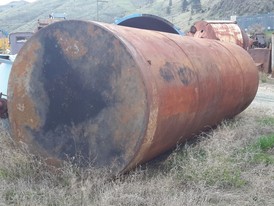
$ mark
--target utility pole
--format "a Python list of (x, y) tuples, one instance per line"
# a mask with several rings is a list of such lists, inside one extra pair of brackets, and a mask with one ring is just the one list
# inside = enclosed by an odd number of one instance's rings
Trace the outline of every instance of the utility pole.
[(271, 64), (272, 74), (272, 78), (274, 78), (274, 33), (272, 33), (272, 39), (271, 43), (272, 47), (271, 49), (273, 50), (271, 52), (272, 54), (271, 62), (272, 66)]
[(96, 0), (96, 4), (97, 2), (96, 7), (97, 21), (99, 21), (99, 2), (106, 3), (109, 1), (101, 0)]

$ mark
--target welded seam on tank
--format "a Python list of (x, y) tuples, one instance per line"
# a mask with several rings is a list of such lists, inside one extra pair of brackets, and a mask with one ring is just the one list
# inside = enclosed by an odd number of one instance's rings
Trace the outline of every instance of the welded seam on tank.
[[(152, 108), (156, 108), (152, 110), (151, 109), (150, 103), (149, 105), (147, 100), (146, 105), (148, 109), (149, 114), (147, 116), (147, 121), (145, 125), (146, 127), (144, 135), (144, 137), (140, 143), (139, 147), (129, 163), (127, 164), (122, 172), (126, 171), (136, 166), (136, 163), (140, 164), (140, 157), (144, 156), (142, 154), (146, 153), (153, 143), (154, 137), (157, 127), (153, 127), (152, 125), (157, 125), (158, 119), (159, 106), (158, 105), (158, 100), (155, 100), (155, 97), (158, 97), (158, 94), (157, 85), (153, 75), (150, 76), (153, 80), (153, 82), (151, 88), (151, 96), (152, 94), (151, 102)], [(138, 55), (139, 57), (143, 59), (143, 62), (147, 62), (146, 58), (144, 57), (142, 53), (133, 46), (128, 41), (122, 37), (116, 37), (124, 44), (129, 53), (131, 53), (129, 48), (128, 45), (130, 45)], [(142, 81), (144, 85), (144, 88), (147, 88), (145, 82), (144, 74), (143, 74), (140, 69), (140, 76), (142, 77)], [(134, 56), (132, 56), (139, 68), (143, 68), (142, 67), (139, 63)], [(148, 94), (147, 89), (145, 89), (146, 96), (148, 99)], [(149, 67), (151, 67), (150, 64)]]
[[(157, 85), (153, 75), (150, 76), (153, 80), (153, 82), (151, 88), (151, 94), (152, 96), (151, 101), (152, 107), (157, 109), (155, 109), (151, 110), (151, 107), (146, 100), (146, 105), (148, 109), (149, 114), (147, 116), (147, 121), (145, 125), (146, 127), (144, 135), (144, 137), (140, 143), (139, 147), (129, 163), (127, 164), (122, 172), (126, 171), (136, 166), (136, 163), (140, 164), (140, 157), (142, 157), (142, 154), (146, 153), (151, 146), (154, 139), (154, 137), (157, 127), (152, 127), (153, 124), (157, 125), (158, 119), (159, 106), (158, 105), (158, 100), (155, 100), (155, 97), (158, 97), (158, 94)], [(130, 45), (138, 55), (139, 57), (143, 59), (143, 62), (147, 62), (146, 58), (144, 57), (142, 53), (133, 46), (127, 40), (122, 37), (117, 36), (117, 37), (125, 46), (129, 53), (131, 53), (130, 48), (127, 46)], [(144, 74), (143, 74), (140, 69), (140, 76), (142, 77), (142, 81), (144, 85), (144, 88), (147, 88), (145, 82)], [(134, 56), (132, 56), (139, 68), (143, 68), (141, 66)], [(146, 95), (147, 99), (148, 98), (148, 94), (147, 89), (145, 89)], [(153, 130), (150, 128), (154, 128)], [(151, 67), (150, 64), (149, 67)], [(148, 135), (151, 134), (153, 135)]]
[[(123, 173), (131, 168), (136, 166), (136, 159), (138, 164), (139, 163), (138, 156), (140, 154), (140, 150), (142, 153), (146, 152), (149, 147), (150, 147), (153, 140), (154, 135), (153, 134), (149, 140), (150, 141), (144, 141), (149, 139), (145, 138), (142, 138), (142, 142), (141, 140), (138, 148), (133, 156), (129, 162), (123, 169), (121, 172)], [(146, 62), (146, 58), (137, 50), (135, 48), (128, 40), (116, 34), (118, 32), (107, 25), (96, 22), (91, 22), (93, 23), (101, 28), (106, 30), (112, 33), (113, 36), (120, 40), (123, 45), (124, 45), (126, 50), (131, 54), (133, 49), (143, 60), (143, 62)], [(154, 116), (153, 111), (150, 110), (150, 106), (147, 101), (146, 105), (148, 109), (147, 121), (144, 125), (146, 129), (144, 131), (144, 136), (146, 137), (148, 133), (150, 133), (155, 134), (156, 128), (156, 126), (153, 132), (148, 132), (149, 128), (150, 130), (150, 125), (153, 124), (150, 120), (151, 119), (153, 120), (152, 116)], [(157, 101), (153, 101), (154, 97), (159, 95), (155, 95), (154, 90), (156, 90), (156, 94), (158, 93), (157, 90), (156, 86), (152, 86), (152, 94), (153, 98), (152, 100), (152, 104), (159, 102)], [(147, 88), (145, 82), (143, 73), (140, 70), (140, 75), (142, 78), (142, 82), (144, 86), (144, 88)], [(144, 151), (141, 151), (145, 142), (150, 142), (149, 146), (144, 149)], [(141, 66), (134, 56), (132, 54), (132, 57), (135, 62), (138, 66), (140, 68), (142, 67)], [(157, 108), (156, 113), (156, 124), (157, 126), (158, 118), (158, 103), (156, 107)], [(146, 97), (148, 97), (148, 94), (147, 89), (145, 89)], [(156, 85), (154, 78), (153, 77), (154, 82), (153, 85)]]
[[(156, 32), (159, 34), (165, 37), (175, 44), (186, 56), (192, 66), (193, 70), (194, 68), (195, 70), (196, 73), (197, 71), (195, 66), (194, 65), (192, 61), (184, 50), (177, 42), (170, 38), (162, 32)], [(198, 101), (196, 102), (201, 102), (200, 99), (200, 88), (198, 87)], [(197, 118), (198, 114), (199, 113), (195, 112), (195, 115), (190, 122), (191, 122)], [(199, 75), (197, 75), (197, 73), (196, 74), (196, 76), (198, 84), (199, 85), (200, 80), (199, 79)], [(200, 105), (200, 104), (198, 104), (197, 106), (199, 109)], [(181, 140), (180, 138), (179, 141)]]
[[(246, 82), (244, 77), (244, 73), (242, 69), (242, 67), (239, 61), (238, 60), (230, 50), (226, 47), (219, 41), (216, 41), (216, 43), (220, 45), (231, 54), (238, 64), (239, 65), (243, 82), (242, 89), (241, 93), (244, 94), (244, 89), (246, 85)], [(244, 102), (244, 97), (242, 94), (241, 102)]]
[[(138, 67), (141, 68), (141, 66), (135, 57), (137, 55), (132, 55), (132, 53), (137, 53), (143, 60), (143, 62), (147, 62), (144, 56), (137, 50), (135, 48), (127, 39), (123, 38), (123, 36), (119, 36), (119, 31), (116, 30), (106, 24), (98, 22), (90, 22), (109, 32), (117, 39), (123, 44), (126, 50), (132, 57)], [(121, 172), (122, 173), (129, 170), (131, 168), (136, 166), (136, 161), (137, 159), (137, 163), (141, 161), (138, 160), (138, 156), (140, 153), (142, 147), (143, 149), (144, 142), (147, 138), (141, 138), (147, 136), (150, 125), (151, 113), (153, 112), (150, 110), (150, 106), (147, 100), (146, 103), (146, 107), (148, 112), (146, 112), (146, 122), (144, 123), (144, 127), (145, 127), (143, 135), (140, 136), (141, 141), (139, 141), (139, 145), (131, 159), (128, 162), (122, 169)], [(142, 83), (144, 87), (145, 88), (147, 88), (145, 83), (144, 76), (140, 68), (139, 72), (140, 76), (142, 79)], [(148, 94), (147, 89), (145, 89), (145, 93), (145, 94), (148, 99)], [(153, 134), (152, 137), (149, 142), (151, 143), (153, 139), (154, 135)], [(158, 116), (158, 104), (157, 107), (157, 115), (155, 116)], [(152, 132), (155, 133), (156, 129)], [(158, 120), (156, 118), (156, 124)], [(155, 82), (154, 85), (156, 84)]]

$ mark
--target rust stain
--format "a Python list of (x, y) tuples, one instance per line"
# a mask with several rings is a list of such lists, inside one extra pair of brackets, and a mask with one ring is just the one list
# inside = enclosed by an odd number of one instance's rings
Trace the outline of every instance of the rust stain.
[[(85, 41), (87, 40), (77, 39), (75, 39), (71, 37), (68, 33), (60, 31), (61, 30), (56, 30), (54, 34), (56, 37), (57, 41), (63, 50), (64, 54), (68, 56), (70, 58), (75, 59), (79, 58), (83, 56), (87, 53), (88, 49), (85, 45)], [(78, 32), (80, 31), (76, 31), (74, 32)]]
[(33, 66), (37, 52), (41, 48), (39, 42), (35, 42), (31, 45), (26, 45), (25, 49), (26, 51), (25, 55), (20, 55), (14, 64), (12, 69), (13, 71), (9, 85), (12, 87), (9, 90), (9, 98), (17, 97), (16, 101), (11, 101), (9, 105), (9, 109), (12, 114), (12, 120), (17, 122), (18, 125), (28, 124), (30, 128), (35, 129), (39, 128), (41, 124), (40, 119), (36, 112), (35, 107), (31, 98), (28, 93), (31, 89), (30, 82), (31, 74), (33, 70)]

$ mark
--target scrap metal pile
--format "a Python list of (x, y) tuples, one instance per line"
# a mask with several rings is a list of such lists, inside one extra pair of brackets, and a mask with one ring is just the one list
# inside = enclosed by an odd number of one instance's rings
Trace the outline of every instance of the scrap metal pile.
[(7, 104), (7, 100), (6, 98), (2, 98), (2, 96), (4, 96), (1, 92), (0, 94), (0, 118), (4, 119), (8, 118), (8, 111)]
[(19, 143), (25, 143), (30, 151), (44, 157), (50, 164), (59, 165), (63, 160), (72, 159), (81, 166), (86, 166), (91, 163), (97, 167), (109, 168), (116, 174), (125, 172), (173, 148), (179, 143), (184, 142), (206, 128), (216, 125), (225, 118), (231, 118), (245, 110), (255, 97), (258, 86), (258, 71), (250, 55), (242, 48), (234, 44), (209, 39), (184, 36), (178, 33), (161, 32), (160, 28), (152, 30), (104, 23), (70, 20), (52, 24), (38, 31), (33, 37), (28, 40), (15, 59), (9, 79), (8, 98), (9, 119), (13, 138)]

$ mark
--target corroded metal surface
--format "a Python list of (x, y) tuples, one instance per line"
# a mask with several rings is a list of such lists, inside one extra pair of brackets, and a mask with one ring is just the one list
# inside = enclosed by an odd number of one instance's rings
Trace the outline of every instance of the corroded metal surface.
[(271, 73), (271, 50), (267, 48), (255, 48), (253, 49), (249, 49), (248, 52), (251, 56), (256, 64), (257, 67), (259, 71), (266, 73)]
[(246, 33), (242, 31), (236, 22), (230, 21), (198, 21), (191, 27), (191, 31), (189, 32), (189, 36), (195, 36), (195, 37), (211, 39), (220, 40), (220, 41), (233, 43), (238, 45), (245, 49), (249, 48), (249, 39)]
[(14, 139), (18, 142), (24, 142), (32, 152), (39, 153), (53, 163), (70, 158), (81, 165), (92, 163), (98, 167), (107, 167), (113, 169), (114, 173), (127, 171), (139, 164), (143, 163), (172, 148), (178, 143), (184, 141), (205, 128), (218, 123), (224, 118), (230, 118), (244, 110), (252, 101), (256, 93), (258, 85), (258, 73), (253, 61), (248, 53), (240, 47), (218, 41), (187, 37), (171, 34), (93, 22), (75, 21), (63, 21), (51, 25), (36, 33), (26, 44), (18, 55), (12, 69), (9, 84), (9, 114)]

